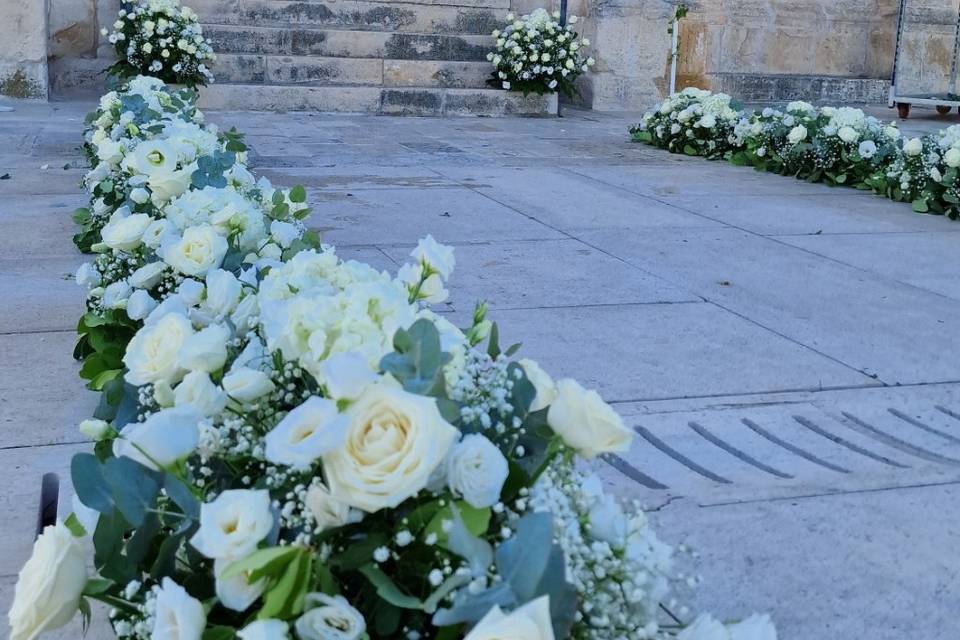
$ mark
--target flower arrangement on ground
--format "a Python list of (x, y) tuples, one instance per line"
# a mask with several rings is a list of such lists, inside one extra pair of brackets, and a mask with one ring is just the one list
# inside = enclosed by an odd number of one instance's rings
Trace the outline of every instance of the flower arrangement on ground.
[(594, 65), (594, 59), (584, 55), (584, 50), (590, 43), (588, 39), (582, 38), (570, 27), (577, 22), (577, 16), (570, 16), (565, 25), (560, 24), (560, 12), (550, 14), (544, 9), (539, 9), (517, 18), (511, 13), (506, 16), (508, 23), (504, 28), (491, 32), (496, 41), (496, 51), (487, 54), (487, 59), (492, 62), (494, 69), (488, 82), (491, 86), (508, 90), (521, 91), (526, 95), (532, 92), (539, 94), (559, 92), (571, 97), (576, 94), (575, 80)]
[[(353, 640), (386, 638), (491, 640), (508, 636), (522, 640), (650, 638), (776, 640), (776, 631), (764, 615), (726, 626), (705, 615), (686, 628), (660, 625), (659, 604), (671, 590), (671, 549), (658, 540), (638, 504), (625, 506), (606, 493), (599, 479), (582, 471), (583, 462), (628, 449), (634, 434), (600, 396), (571, 379), (553, 380), (536, 362), (516, 358), (517, 346), (501, 349), (498, 329), (480, 304), (465, 332), (430, 310), (429, 303), (444, 301), (455, 264), (454, 250), (426, 236), (395, 276), (338, 256), (334, 248), (304, 241), (302, 230), (264, 207), (302, 205), (299, 194), (265, 193), (244, 183), (189, 189), (171, 197), (145, 198), (159, 214), (128, 213), (106, 223), (100, 243), (132, 265), (93, 271), (136, 289), (124, 304), (108, 305), (106, 292), (92, 296), (81, 331), (90, 332), (107, 313), (126, 314), (130, 338), (113, 343), (122, 363), (94, 418), (82, 421), (80, 431), (95, 441), (93, 452), (76, 454), (70, 464), (76, 497), (70, 517), (44, 530), (20, 575), (9, 616), (12, 640), (29, 640), (91, 612), (90, 600), (108, 604), (110, 623), (117, 638), (161, 640)], [(165, 162), (149, 137), (135, 147), (151, 165)]]
[(960, 125), (921, 137), (904, 139), (895, 123), (885, 123), (855, 108), (816, 107), (806, 102), (791, 102), (782, 110), (767, 108), (759, 112), (727, 113), (726, 126), (708, 127), (698, 124), (694, 116), (702, 113), (701, 104), (715, 100), (722, 104), (732, 104), (726, 96), (690, 87), (664, 100), (657, 111), (645, 114), (640, 124), (631, 129), (633, 139), (676, 152), (727, 160), (738, 165), (751, 165), (758, 169), (836, 186), (844, 185), (875, 192), (897, 201), (910, 202), (916, 212), (944, 214), (954, 220), (960, 216)]
[(706, 156), (711, 158), (720, 157), (742, 147), (743, 141), (736, 128), (741, 115), (729, 95), (692, 88), (688, 88), (672, 95), (663, 102), (657, 111), (645, 114), (639, 125), (630, 130), (634, 140), (653, 144), (677, 153)]
[(214, 80), (207, 65), (216, 59), (212, 47), (204, 35), (196, 13), (187, 7), (181, 6), (179, 0), (124, 0), (111, 32), (104, 28), (101, 32), (115, 48), (118, 60), (107, 72), (121, 80), (138, 75), (150, 75), (168, 83), (185, 85), (189, 87), (203, 86)]

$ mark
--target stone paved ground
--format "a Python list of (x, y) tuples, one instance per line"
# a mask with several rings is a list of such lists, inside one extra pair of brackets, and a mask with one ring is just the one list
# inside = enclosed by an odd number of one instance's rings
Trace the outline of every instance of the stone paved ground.
[[(524, 352), (558, 375), (573, 375), (611, 399), (639, 434), (632, 452), (599, 467), (614, 489), (648, 503), (664, 539), (693, 546), (704, 583), (688, 604), (736, 617), (770, 609), (786, 640), (956, 638), (960, 533), (960, 275), (956, 267), (960, 225), (871, 196), (676, 156), (625, 142), (629, 118), (570, 112), (565, 119), (401, 119), (320, 115), (210, 114), (210, 119), (248, 132), (254, 166), (279, 184), (304, 183), (316, 208), (313, 222), (342, 253), (393, 270), (424, 233), (457, 246), (458, 267), (447, 313), (463, 325), (476, 299), (488, 298), (507, 340), (524, 341)], [(16, 572), (29, 552), (41, 472), (66, 469), (71, 453), (84, 448), (75, 426), (92, 408), (69, 356), (82, 295), (64, 276), (80, 261), (70, 242), (70, 210), (83, 204), (77, 143), (86, 104), (57, 103), (0, 115), (0, 197), (0, 354), (0, 606), (6, 610)], [(923, 130), (949, 121), (918, 118), (907, 123), (908, 130)], [(73, 628), (58, 637), (78, 637)]]

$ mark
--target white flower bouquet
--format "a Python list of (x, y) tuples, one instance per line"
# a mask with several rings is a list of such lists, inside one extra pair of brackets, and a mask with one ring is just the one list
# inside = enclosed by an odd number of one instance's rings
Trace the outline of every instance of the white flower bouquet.
[(124, 0), (111, 33), (105, 28), (101, 32), (114, 46), (118, 60), (107, 72), (121, 79), (142, 75), (149, 75), (170, 83), (193, 87), (205, 85), (213, 81), (213, 76), (207, 65), (216, 58), (210, 44), (205, 38), (196, 13), (187, 7), (181, 6), (179, 0)]
[[(270, 218), (265, 201), (282, 208), (301, 203), (301, 194), (207, 185), (150, 203), (160, 214), (130, 212), (111, 220), (101, 232), (106, 264), (86, 267), (87, 276), (111, 280), (123, 293), (91, 295), (84, 331), (93, 332), (107, 313), (127, 314), (129, 335), (119, 338), (89, 335), (88, 346), (110, 340), (121, 362), (94, 418), (80, 422), (80, 432), (96, 441), (92, 453), (79, 453), (72, 459), (73, 514), (43, 531), (21, 572), (9, 616), (12, 640), (31, 640), (79, 615), (92, 616), (91, 600), (105, 603), (117, 638), (161, 640), (352, 640), (389, 638), (574, 639), (746, 637), (775, 640), (776, 632), (765, 615), (727, 626), (703, 616), (687, 628), (661, 625), (658, 610), (670, 587), (671, 550), (657, 539), (638, 504), (627, 508), (605, 492), (599, 479), (579, 471), (578, 462), (628, 449), (634, 433), (598, 394), (569, 379), (555, 381), (534, 362), (514, 359), (517, 346), (501, 350), (499, 332), (480, 304), (465, 333), (426, 306), (443, 300), (455, 263), (453, 249), (426, 237), (395, 276), (337, 256), (334, 248), (307, 242), (296, 224)], [(169, 148), (188, 144), (161, 137), (144, 140), (135, 148), (149, 164), (162, 164)]]
[(496, 41), (496, 49), (486, 57), (495, 67), (487, 83), (496, 88), (540, 94), (559, 92), (571, 97), (576, 94), (575, 79), (595, 64), (594, 58), (584, 56), (584, 50), (590, 43), (588, 39), (580, 37), (570, 26), (577, 23), (577, 16), (570, 16), (565, 25), (559, 23), (560, 13), (555, 11), (552, 15), (542, 8), (517, 18), (511, 13), (506, 16), (508, 23), (503, 29), (493, 31), (492, 35)]
[(724, 158), (742, 147), (742, 141), (735, 130), (740, 117), (740, 113), (729, 94), (715, 93), (695, 88), (688, 88), (667, 98), (656, 111), (645, 114), (639, 125), (631, 129), (632, 138), (636, 141), (652, 144), (676, 153), (705, 156), (709, 158)]

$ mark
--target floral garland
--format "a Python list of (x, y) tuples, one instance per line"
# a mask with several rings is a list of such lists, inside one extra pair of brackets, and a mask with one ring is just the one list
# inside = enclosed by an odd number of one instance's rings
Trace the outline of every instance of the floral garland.
[(147, 73), (165, 82), (193, 87), (205, 85), (213, 81), (213, 76), (207, 65), (216, 58), (210, 43), (204, 36), (197, 14), (187, 7), (182, 7), (179, 0), (123, 0), (112, 33), (105, 28), (100, 31), (114, 47), (118, 60), (107, 72), (121, 80)]
[(813, 182), (850, 186), (912, 204), (915, 212), (943, 214), (954, 220), (960, 217), (960, 124), (919, 138), (904, 139), (895, 123), (885, 123), (854, 108), (815, 107), (807, 102), (791, 102), (782, 110), (767, 108), (759, 112), (736, 111), (729, 96), (694, 88), (688, 88), (665, 99), (656, 111), (645, 114), (639, 124), (631, 129), (633, 140), (654, 145), (676, 153), (719, 159)]
[(539, 94), (559, 92), (571, 97), (576, 94), (575, 80), (596, 63), (593, 58), (584, 56), (583, 49), (591, 44), (588, 39), (581, 37), (570, 27), (578, 21), (577, 16), (570, 16), (566, 25), (558, 23), (560, 12), (549, 13), (544, 9), (538, 9), (531, 13), (517, 18), (511, 13), (506, 16), (508, 24), (502, 29), (492, 31), (492, 35), (496, 40), (496, 51), (488, 53), (487, 58), (495, 67), (488, 82), (492, 87), (521, 91), (526, 95), (532, 92)]
[[(659, 608), (670, 589), (671, 549), (658, 540), (638, 504), (624, 506), (605, 492), (598, 478), (580, 471), (577, 461), (628, 449), (634, 434), (598, 394), (569, 379), (555, 381), (533, 361), (514, 359), (515, 347), (501, 350), (497, 328), (481, 304), (465, 333), (431, 311), (427, 303), (443, 300), (455, 263), (453, 249), (425, 237), (395, 277), (359, 262), (339, 259), (333, 248), (306, 241), (307, 233), (285, 217), (306, 210), (301, 197), (240, 176), (238, 158), (212, 167), (195, 158), (239, 151), (240, 134), (219, 137), (185, 96), (182, 101), (153, 79), (137, 78), (126, 91), (104, 100), (88, 139), (97, 162), (87, 186), (126, 176), (121, 195), (145, 190), (141, 210), (118, 198), (93, 247), (100, 255), (79, 280), (96, 275), (103, 281), (91, 289), (80, 342), (99, 352), (96, 324), (123, 315), (130, 335), (112, 341), (122, 363), (94, 418), (81, 422), (80, 431), (95, 441), (93, 451), (72, 458), (73, 514), (44, 530), (20, 574), (9, 616), (12, 640), (27, 640), (91, 613), (90, 600), (105, 602), (117, 638), (162, 640), (492, 639), (510, 636), (522, 640), (647, 638), (775, 640), (777, 634), (766, 615), (727, 625), (703, 615), (687, 627), (660, 625)], [(116, 106), (145, 101), (156, 117), (116, 115)], [(120, 143), (122, 159), (115, 156), (97, 131)], [(121, 281), (134, 292), (106, 294)], [(177, 176), (192, 167), (190, 183), (182, 186)]]

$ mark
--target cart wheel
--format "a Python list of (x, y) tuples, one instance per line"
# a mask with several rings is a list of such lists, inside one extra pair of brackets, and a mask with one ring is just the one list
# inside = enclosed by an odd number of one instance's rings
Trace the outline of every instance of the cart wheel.
[(937, 113), (941, 115), (945, 115), (950, 113), (951, 109), (951, 107), (944, 105), (937, 105), (936, 108)]
[(909, 103), (897, 103), (898, 114), (900, 119), (906, 119), (909, 117), (911, 106)]

